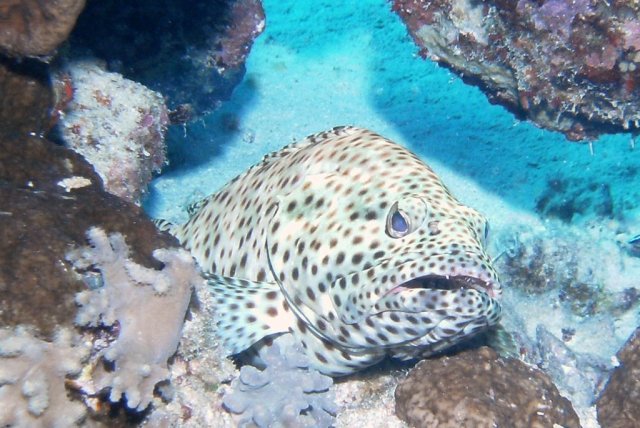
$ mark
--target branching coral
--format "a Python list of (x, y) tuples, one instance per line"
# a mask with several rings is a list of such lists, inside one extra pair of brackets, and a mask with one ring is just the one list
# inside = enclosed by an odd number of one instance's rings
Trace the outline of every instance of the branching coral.
[(159, 249), (154, 251), (153, 256), (165, 265), (162, 270), (148, 269), (129, 260), (129, 250), (122, 235), (116, 233), (109, 236), (100, 228), (91, 228), (86, 235), (91, 245), (70, 252), (66, 257), (80, 270), (98, 269), (104, 285), (77, 294), (77, 303), (81, 306), (75, 319), (78, 325), (91, 327), (106, 326), (118, 330), (117, 339), (106, 348), (100, 351), (100, 355), (113, 364), (114, 371), (106, 371), (102, 365), (97, 366), (92, 375), (92, 381), (83, 385), (83, 390), (88, 393), (96, 393), (106, 388), (111, 388), (109, 399), (116, 402), (125, 394), (127, 406), (139, 410), (146, 408), (152, 399), (155, 384), (168, 378), (167, 360), (175, 353), (179, 341), (185, 314), (191, 297), (192, 287), (200, 278), (190, 255), (185, 250)]
[(58, 332), (53, 343), (46, 342), (35, 337), (27, 330), (22, 328), (0, 330), (0, 426), (33, 427), (67, 427), (76, 423), (84, 417), (85, 409), (83, 405), (69, 400), (65, 386), (65, 376), (78, 374), (82, 367), (81, 363), (88, 356), (88, 349), (74, 342), (71, 332), (65, 329)]
[(331, 390), (332, 379), (308, 367), (309, 363), (303, 353), (293, 344), (285, 344), (282, 340), (268, 347), (261, 353), (261, 357), (266, 365), (265, 369), (261, 371), (251, 366), (243, 366), (238, 377), (232, 384), (233, 391), (225, 395), (223, 400), (225, 407), (233, 413), (240, 415), (239, 426), (248, 426), (252, 423), (260, 427), (269, 427), (276, 423), (286, 426), (330, 427), (337, 409), (333, 401), (333, 394)]

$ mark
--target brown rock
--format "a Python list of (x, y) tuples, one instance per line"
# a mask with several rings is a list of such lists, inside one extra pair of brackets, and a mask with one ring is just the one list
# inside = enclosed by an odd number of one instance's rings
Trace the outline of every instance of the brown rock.
[(614, 371), (596, 404), (598, 420), (602, 428), (623, 428), (640, 426), (640, 328), (638, 328), (617, 355), (620, 365)]
[(493, 349), (484, 347), (476, 350), (467, 351), (457, 355), (422, 361), (411, 372), (405, 380), (400, 383), (395, 393), (397, 415), (411, 426), (418, 427), (458, 428), (463, 427), (485, 428), (496, 427), (553, 427), (557, 425), (568, 428), (580, 426), (578, 417), (569, 401), (561, 396), (549, 377), (541, 371), (513, 358), (499, 358)]
[(541, 127), (561, 132), (570, 140), (592, 139), (603, 133), (628, 131), (637, 133), (640, 128), (640, 3), (625, 1), (601, 2), (582, 0), (529, 1), (495, 0), (478, 2), (446, 0), (393, 0), (393, 8), (403, 19), (422, 54), (461, 75), (465, 82), (479, 86), (492, 102), (504, 106), (521, 118), (526, 118)]
[(0, 134), (12, 135), (16, 136), (32, 134), (37, 135), (46, 131), (50, 124), (49, 109), (53, 101), (53, 93), (49, 84), (48, 71), (46, 65), (33, 60), (27, 60), (19, 62), (0, 56), (0, 125)]
[(181, 105), (188, 105), (189, 118), (194, 118), (218, 108), (220, 103), (229, 99), (234, 88), (240, 83), (245, 71), (244, 63), (255, 39), (265, 28), (265, 16), (260, 0), (178, 0), (160, 3), (156, 0), (141, 0), (131, 1), (103, 0), (88, 2), (69, 40), (69, 55), (84, 57), (88, 50), (108, 64), (110, 69), (163, 94), (170, 109), (176, 109)]
[(150, 267), (160, 267), (150, 254), (155, 248), (176, 246), (175, 239), (165, 234), (160, 234), (139, 208), (105, 192), (100, 179), (89, 164), (78, 154), (38, 137), (9, 138), (0, 136), (0, 325), (32, 324), (48, 336), (58, 324), (68, 324), (73, 320), (76, 310), (74, 299), (75, 292), (85, 288), (65, 259), (65, 254), (72, 248), (86, 244), (85, 233), (90, 226), (100, 226), (108, 233), (121, 232), (134, 252), (132, 256), (136, 261)]
[(3, 0), (0, 4), (0, 22), (2, 26), (0, 33), (0, 51), (10, 56), (19, 57), (25, 57), (47, 56), (52, 54), (59, 44), (66, 40), (75, 23), (78, 16), (84, 7), (85, 0)]

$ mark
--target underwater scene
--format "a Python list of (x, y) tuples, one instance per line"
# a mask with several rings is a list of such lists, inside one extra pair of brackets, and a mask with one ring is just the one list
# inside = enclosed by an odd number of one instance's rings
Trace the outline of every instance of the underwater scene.
[(640, 146), (640, 2), (633, 0), (364, 0), (344, 3), (336, 0), (141, 0), (134, 2), (83, 0), (2, 0), (0, 10), (0, 427), (541, 427), (640, 428)]

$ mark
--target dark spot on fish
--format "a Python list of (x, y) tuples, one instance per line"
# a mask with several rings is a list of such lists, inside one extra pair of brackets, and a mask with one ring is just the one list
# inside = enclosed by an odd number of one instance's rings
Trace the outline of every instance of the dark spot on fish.
[(327, 358), (323, 356), (323, 355), (318, 352), (316, 352), (315, 355), (317, 359), (321, 362), (325, 364), (328, 362)]
[(306, 289), (306, 293), (309, 299), (313, 301), (315, 301), (315, 294), (312, 288), (311, 287), (307, 287)]
[(278, 296), (278, 292), (274, 291), (268, 291), (265, 296), (267, 300), (276, 300)]

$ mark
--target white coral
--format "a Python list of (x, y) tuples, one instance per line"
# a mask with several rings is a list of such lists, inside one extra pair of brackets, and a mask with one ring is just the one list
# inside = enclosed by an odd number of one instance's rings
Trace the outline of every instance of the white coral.
[(70, 400), (65, 389), (65, 376), (78, 374), (82, 366), (82, 361), (88, 356), (88, 349), (81, 345), (76, 344), (72, 335), (68, 330), (62, 330), (57, 333), (53, 343), (37, 339), (27, 329), (19, 327), (15, 329), (0, 329), (0, 426), (65, 427), (73, 425), (85, 416), (85, 407), (81, 404)]
[(78, 293), (76, 300), (81, 307), (76, 317), (76, 324), (83, 326), (113, 326), (118, 322), (119, 330), (117, 339), (101, 352), (105, 359), (113, 363), (116, 369), (108, 372), (99, 364), (93, 373), (92, 384), (83, 385), (84, 392), (95, 393), (110, 387), (110, 400), (116, 402), (125, 394), (128, 407), (141, 410), (147, 407), (152, 398), (155, 385), (169, 377), (166, 361), (176, 352), (193, 285), (201, 279), (189, 254), (181, 249), (161, 249), (154, 251), (153, 256), (164, 264), (163, 270), (149, 269), (128, 259), (129, 250), (121, 234), (115, 233), (108, 236), (102, 229), (92, 228), (86, 233), (91, 246), (72, 251), (66, 256), (78, 270), (93, 267), (101, 272), (104, 286)]

